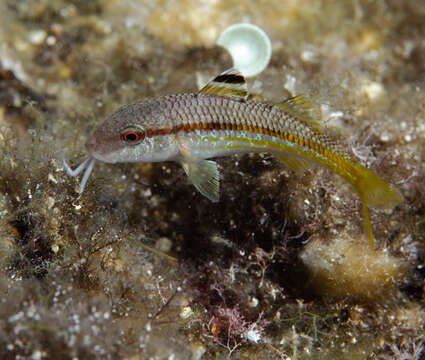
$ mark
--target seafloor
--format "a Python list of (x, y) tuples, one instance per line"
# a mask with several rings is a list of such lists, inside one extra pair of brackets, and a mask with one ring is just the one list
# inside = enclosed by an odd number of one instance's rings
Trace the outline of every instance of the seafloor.
[[(424, 0), (270, 1), (212, 0), (154, 1), (132, 0), (0, 0), (0, 359), (11, 359), (243, 359), (420, 359), (425, 357), (424, 269), (425, 247), (425, 4)], [(98, 162), (81, 199), (77, 199), (79, 179), (68, 177), (61, 162), (64, 157), (75, 166), (86, 156), (84, 145), (92, 130), (115, 108), (135, 100), (163, 94), (197, 91), (203, 80), (230, 67), (229, 54), (214, 45), (219, 33), (235, 22), (251, 22), (263, 28), (270, 36), (274, 51), (268, 69), (248, 82), (255, 100), (274, 102), (304, 92), (331, 133), (340, 133), (346, 147), (358, 159), (401, 190), (405, 201), (391, 210), (372, 210), (372, 222), (379, 249), (371, 251), (363, 234), (360, 202), (349, 186), (335, 174), (320, 168), (297, 174), (285, 169), (268, 153), (219, 159), (222, 176), (220, 203), (211, 203), (190, 185), (182, 169), (173, 163), (107, 165)]]

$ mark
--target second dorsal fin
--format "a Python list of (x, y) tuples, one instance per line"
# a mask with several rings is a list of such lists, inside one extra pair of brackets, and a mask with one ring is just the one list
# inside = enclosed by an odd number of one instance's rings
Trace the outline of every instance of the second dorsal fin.
[(322, 133), (322, 127), (319, 121), (318, 121), (312, 117), (313, 110), (312, 106), (309, 102), (304, 95), (300, 95), (293, 97), (289, 98), (277, 104), (282, 110), (288, 113), (312, 128), (318, 133)]
[(242, 73), (237, 70), (232, 68), (222, 73), (207, 83), (200, 91), (201, 94), (215, 95), (232, 98), (232, 99), (242, 101), (246, 101), (248, 97), (248, 89), (247, 84), (245, 78)]

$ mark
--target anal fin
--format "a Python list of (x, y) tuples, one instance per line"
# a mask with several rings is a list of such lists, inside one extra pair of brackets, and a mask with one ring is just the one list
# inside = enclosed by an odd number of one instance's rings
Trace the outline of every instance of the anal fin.
[(314, 166), (315, 162), (306, 158), (299, 156), (295, 156), (291, 154), (287, 154), (275, 153), (273, 154), (287, 167), (295, 172), (300, 173), (301, 173), (305, 170)]

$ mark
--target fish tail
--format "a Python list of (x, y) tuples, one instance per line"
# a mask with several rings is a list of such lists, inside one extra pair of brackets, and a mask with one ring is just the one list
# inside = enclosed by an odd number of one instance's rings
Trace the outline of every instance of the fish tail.
[(375, 245), (369, 211), (369, 206), (384, 209), (388, 209), (392, 208), (403, 200), (402, 196), (398, 190), (390, 184), (385, 181), (370, 170), (359, 164), (356, 164), (357, 172), (358, 176), (356, 182), (353, 184), (362, 202), (362, 204), (364, 219), (365, 232), (369, 240), (370, 245), (373, 250)]
[(370, 206), (384, 209), (388, 209), (392, 208), (403, 200), (402, 196), (398, 190), (390, 184), (385, 181), (370, 170), (362, 166), (361, 166), (357, 180), (354, 186), (362, 199)]

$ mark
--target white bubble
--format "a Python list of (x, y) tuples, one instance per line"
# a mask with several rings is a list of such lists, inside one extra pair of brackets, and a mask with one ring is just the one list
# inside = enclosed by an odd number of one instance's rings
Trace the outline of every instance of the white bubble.
[(233, 66), (240, 71), (247, 77), (255, 76), (264, 70), (267, 66), (270, 60), (272, 51), (270, 39), (262, 29), (255, 25), (244, 23), (240, 23), (232, 25), (222, 32), (217, 42), (217, 44), (225, 48), (230, 54), (233, 60)]

